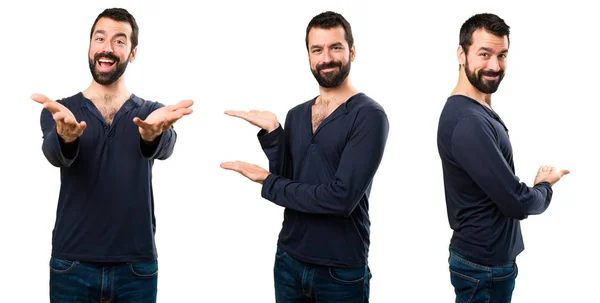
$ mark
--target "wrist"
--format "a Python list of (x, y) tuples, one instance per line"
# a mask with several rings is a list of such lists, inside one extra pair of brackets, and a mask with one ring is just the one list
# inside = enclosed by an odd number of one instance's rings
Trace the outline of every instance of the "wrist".
[(147, 143), (151, 143), (155, 141), (160, 135), (160, 133), (158, 134), (140, 134), (141, 139), (145, 142)]
[(268, 128), (269, 129), (264, 129), (268, 132), (266, 133), (270, 133), (275, 130), (279, 127), (279, 123), (278, 122), (276, 123)]
[(144, 142), (149, 144), (154, 142), (158, 136), (147, 137), (141, 136), (142, 141), (144, 141)]
[(59, 137), (63, 142), (64, 143), (72, 143), (76, 141), (77, 137), (68, 136), (60, 135), (59, 133)]

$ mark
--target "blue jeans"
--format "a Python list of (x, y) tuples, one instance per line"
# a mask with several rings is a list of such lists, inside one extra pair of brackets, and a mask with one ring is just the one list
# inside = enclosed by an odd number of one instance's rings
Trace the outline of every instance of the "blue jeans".
[(336, 303), (369, 302), (369, 285), (371, 277), (370, 269), (367, 265), (363, 266), (350, 268), (328, 267), (304, 263), (291, 257), (288, 254), (277, 249), (274, 268), (275, 295), (277, 303), (315, 302), (322, 303)]
[(482, 265), (469, 261), (463, 256), (451, 250), (450, 249), (449, 265), (451, 282), (454, 287), (456, 296), (456, 303), (510, 303), (515, 285), (516, 278), (518, 274), (518, 268), (516, 262), (511, 262), (504, 265), (491, 267)]
[(52, 257), (50, 261), (50, 302), (71, 303), (99, 302), (104, 303), (155, 303), (157, 292), (158, 264), (156, 260), (152, 261), (110, 264), (78, 262), (78, 261), (63, 260)]

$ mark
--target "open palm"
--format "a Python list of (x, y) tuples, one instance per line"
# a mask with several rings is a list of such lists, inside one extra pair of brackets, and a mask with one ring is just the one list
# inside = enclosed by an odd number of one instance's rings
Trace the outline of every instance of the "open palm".
[(279, 127), (279, 123), (275, 114), (269, 111), (262, 111), (254, 110), (246, 111), (228, 110), (224, 113), (230, 116), (241, 118), (254, 125), (269, 132), (273, 131)]
[(31, 99), (43, 105), (44, 108), (51, 112), (56, 124), (56, 133), (66, 142), (72, 142), (81, 136), (87, 125), (84, 121), (78, 122), (72, 112), (66, 107), (60, 103), (52, 100), (46, 96), (41, 94), (32, 94)]
[(132, 120), (138, 126), (140, 134), (145, 141), (152, 141), (166, 130), (170, 128), (175, 122), (184, 116), (190, 114), (194, 111), (190, 108), (193, 104), (193, 100), (183, 100), (176, 104), (159, 108), (148, 115), (144, 121), (137, 117)]

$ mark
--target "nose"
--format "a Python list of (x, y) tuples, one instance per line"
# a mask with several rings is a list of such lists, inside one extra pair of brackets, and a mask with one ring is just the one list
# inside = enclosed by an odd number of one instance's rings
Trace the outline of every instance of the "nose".
[(111, 43), (107, 41), (103, 44), (102, 49), (102, 51), (106, 53), (111, 53), (113, 52)]
[(500, 66), (498, 58), (496, 56), (492, 56), (488, 61), (488, 64), (487, 69), (490, 70), (494, 71), (498, 71), (500, 70)]
[(328, 50), (324, 50), (326, 51), (323, 51), (323, 55), (322, 59), (323, 63), (328, 63), (332, 61), (333, 59), (333, 58)]

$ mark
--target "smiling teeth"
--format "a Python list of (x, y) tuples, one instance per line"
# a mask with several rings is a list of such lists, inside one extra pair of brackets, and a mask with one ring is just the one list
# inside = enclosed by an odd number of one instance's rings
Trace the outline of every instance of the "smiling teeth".
[(100, 59), (97, 61), (101, 62), (108, 63), (113, 63), (114, 61), (106, 59)]

